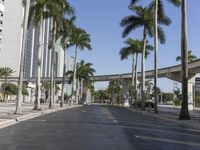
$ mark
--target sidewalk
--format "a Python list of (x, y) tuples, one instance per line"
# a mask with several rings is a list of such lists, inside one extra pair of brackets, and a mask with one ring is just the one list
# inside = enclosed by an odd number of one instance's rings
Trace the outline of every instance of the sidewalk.
[(41, 104), (41, 111), (37, 111), (33, 110), (33, 104), (27, 103), (23, 103), (22, 106), (22, 113), (20, 115), (16, 115), (14, 114), (15, 108), (16, 103), (0, 103), (0, 129), (4, 128), (11, 125), (15, 124), (21, 121), (23, 121), (40, 116), (46, 114), (62, 110), (73, 108), (81, 106), (82, 105), (76, 105), (70, 106), (66, 104), (62, 107), (63, 108), (59, 107), (59, 104), (55, 104), (55, 107), (52, 109), (48, 109), (48, 104)]
[(189, 120), (179, 120), (179, 118), (180, 108), (166, 107), (162, 105), (160, 106), (158, 106), (159, 114), (155, 114), (153, 109), (146, 108), (145, 112), (138, 108), (137, 109), (131, 108), (126, 107), (127, 109), (137, 113), (139, 113), (147, 115), (158, 118), (162, 119), (179, 124), (184, 126), (189, 127), (193, 129), (200, 129), (200, 111), (198, 110), (194, 110), (190, 111), (190, 115), (191, 119)]

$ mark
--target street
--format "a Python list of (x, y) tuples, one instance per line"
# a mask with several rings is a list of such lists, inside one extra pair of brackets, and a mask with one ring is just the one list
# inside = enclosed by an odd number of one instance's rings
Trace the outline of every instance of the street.
[(0, 130), (0, 150), (135, 150), (200, 150), (200, 130), (191, 128), (154, 117), (152, 117), (139, 113), (133, 112), (121, 107), (115, 107), (99, 105), (91, 105), (71, 109), (49, 114), (26, 121)]

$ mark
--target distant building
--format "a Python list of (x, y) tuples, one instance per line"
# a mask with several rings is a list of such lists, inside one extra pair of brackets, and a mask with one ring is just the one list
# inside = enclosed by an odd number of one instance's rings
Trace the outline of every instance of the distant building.
[[(16, 77), (19, 76), (20, 60), (20, 52), (22, 45), (22, 37), (23, 31), (22, 26), (23, 22), (24, 10), (23, 5), (21, 0), (0, 0), (0, 14), (3, 13), (3, 17), (0, 17), (0, 20), (3, 21), (3, 26), (0, 25), (0, 41), (1, 41), (0, 45), (1, 49), (0, 54), (0, 67), (9, 67), (11, 68), (16, 72), (12, 75)], [(37, 57), (38, 57), (37, 53), (39, 45), (39, 28), (36, 28), (32, 26), (34, 25), (29, 25), (26, 37), (26, 41), (24, 55), (24, 76), (27, 77), (34, 77), (36, 76), (37, 66)], [(49, 19), (45, 19), (43, 22), (43, 30), (42, 53), (42, 61), (41, 65), (42, 67), (41, 76), (44, 77), (50, 77), (51, 55), (51, 50), (49, 46), (50, 37), (52, 29), (52, 20), (50, 17)], [(2, 36), (1, 37), (1, 32), (3, 28)]]
[[(74, 63), (74, 57), (67, 56), (67, 63), (66, 68), (66, 72), (71, 71), (73, 71)], [(65, 93), (68, 93), (66, 94), (71, 95), (72, 89), (72, 84), (66, 84), (65, 87)]]

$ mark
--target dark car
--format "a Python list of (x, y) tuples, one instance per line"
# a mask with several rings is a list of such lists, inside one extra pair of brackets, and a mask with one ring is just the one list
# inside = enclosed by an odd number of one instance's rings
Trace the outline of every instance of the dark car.
[[(154, 108), (154, 103), (152, 102), (145, 102), (145, 107), (152, 108)], [(137, 108), (141, 108), (141, 101), (140, 101), (138, 102), (137, 103)], [(131, 104), (134, 106), (132, 107), (135, 107), (135, 103)]]

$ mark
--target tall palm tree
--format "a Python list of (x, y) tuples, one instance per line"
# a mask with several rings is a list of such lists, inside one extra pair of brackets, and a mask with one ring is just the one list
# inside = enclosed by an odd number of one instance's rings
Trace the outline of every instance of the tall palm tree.
[[(154, 56), (154, 86), (157, 87), (157, 79), (158, 75), (157, 70), (158, 58), (158, 29), (159, 31), (158, 25), (158, 21), (162, 24), (168, 25), (172, 22), (171, 21), (167, 16), (165, 16), (163, 4), (163, 0), (152, 0), (152, 2), (153, 3), (149, 4), (154, 6), (154, 49), (155, 47)], [(157, 102), (157, 92), (155, 89), (155, 96), (154, 109), (155, 113), (158, 113)], [(167, 0), (171, 3), (176, 6), (180, 6), (180, 0)], [(136, 3), (137, 2), (142, 0), (131, 0), (131, 3), (129, 7), (131, 7), (135, 5)]]
[[(92, 68), (92, 63), (85, 63), (82, 59), (81, 61), (77, 67), (76, 74), (76, 80), (77, 84), (75, 92), (76, 91), (75, 95), (76, 93), (76, 99), (78, 96), (79, 88), (78, 81), (80, 81), (84, 80), (84, 82), (88, 85), (86, 86), (90, 86), (91, 82), (90, 81), (90, 77), (93, 76), (94, 72), (95, 74), (95, 69)], [(69, 76), (70, 82), (74, 83), (73, 82), (73, 80), (74, 72), (72, 71), (68, 71), (67, 74)]]
[[(188, 62), (190, 62), (196, 60), (198, 58), (194, 55), (193, 55), (191, 50), (189, 50), (188, 53)], [(182, 57), (181, 56), (177, 56), (176, 59), (176, 61), (181, 61)]]
[(189, 120), (190, 118), (189, 112), (188, 109), (188, 55), (187, 38), (187, 25), (186, 4), (186, 0), (182, 0), (181, 11), (182, 18), (181, 29), (181, 54), (182, 60), (181, 58), (182, 66), (182, 102), (181, 109), (179, 117), (180, 120)]
[(82, 99), (83, 87), (83, 82), (85, 83), (87, 88), (91, 89), (92, 85), (92, 82), (90, 81), (90, 77), (93, 76), (96, 71), (96, 70), (92, 68), (92, 65), (94, 64), (90, 63), (86, 63), (82, 60), (79, 64), (79, 68), (77, 70), (77, 78), (76, 82), (77, 80), (76, 93), (76, 99), (78, 99), (79, 92), (80, 90), (80, 86), (81, 88), (81, 92), (80, 94), (82, 95), (80, 95)]
[[(54, 105), (54, 97), (55, 85), (54, 78), (55, 74), (54, 72), (55, 68), (54, 68), (56, 64), (55, 59), (55, 50), (56, 36), (57, 38), (59, 34), (58, 34), (61, 29), (62, 31), (63, 19), (64, 17), (68, 15), (69, 16), (74, 15), (74, 11), (67, 0), (62, 0), (54, 1), (56, 0), (51, 0), (53, 5), (51, 5), (53, 12), (52, 10), (51, 15), (53, 19), (53, 23), (52, 38), (52, 52), (51, 57), (52, 55), (51, 64), (51, 74), (50, 72), (51, 80), (51, 84), (50, 97), (49, 108), (52, 108)], [(54, 8), (57, 4), (57, 6), (58, 9), (55, 10)], [(56, 2), (56, 5), (55, 4)]]
[(45, 3), (41, 0), (36, 0), (34, 4), (31, 6), (30, 11), (30, 22), (32, 22), (34, 26), (34, 27), (38, 27), (40, 31), (39, 32), (39, 43), (37, 51), (38, 60), (37, 61), (37, 67), (36, 84), (36, 91), (34, 105), (34, 110), (40, 110), (40, 106), (41, 92), (41, 81), (40, 83), (41, 75), (41, 67), (42, 57), (42, 53), (43, 33), (43, 19), (45, 18), (44, 16), (46, 15), (47, 11), (45, 8), (46, 7), (46, 3)]
[(52, 46), (51, 73), (51, 90), (50, 102), (49, 107), (52, 107), (53, 95), (54, 95), (53, 86), (53, 76), (54, 74), (53, 69), (55, 62), (54, 58), (55, 48), (55, 41), (57, 32), (62, 23), (62, 20), (65, 14), (72, 14), (73, 12), (73, 10), (69, 4), (68, 1), (64, 0), (56, 0), (58, 1), (52, 0), (45, 1), (43, 0), (35, 0), (35, 1), (31, 7), (30, 10), (30, 20), (33, 24), (35, 27), (39, 27), (40, 28), (39, 37), (38, 56), (37, 74), (36, 89), (36, 97), (34, 109), (40, 109), (40, 104), (41, 92), (40, 88), (41, 68), (41, 57), (43, 41), (42, 40), (43, 35), (42, 34), (42, 27), (43, 19), (50, 18), (50, 17), (53, 18), (53, 22), (52, 39)]
[(23, 31), (22, 44), (21, 48), (20, 63), (19, 77), (18, 84), (18, 91), (17, 98), (16, 107), (15, 114), (20, 114), (21, 112), (22, 95), (23, 82), (24, 68), (23, 70), (24, 66), (24, 55), (25, 45), (27, 30), (28, 20), (30, 5), (30, 0), (22, 0), (23, 5), (25, 9), (24, 13), (23, 24)]
[(119, 83), (119, 81), (115, 80), (111, 81), (110, 80), (107, 90), (110, 95), (111, 99), (111, 104), (115, 103), (114, 102), (115, 97), (122, 92), (122, 89)]
[(59, 36), (61, 36), (61, 43), (64, 50), (64, 59), (63, 74), (62, 84), (61, 95), (61, 99), (60, 106), (63, 107), (64, 95), (64, 89), (66, 74), (66, 50), (70, 47), (68, 46), (72, 46), (72, 45), (69, 40), (69, 39), (73, 34), (73, 32), (75, 28), (74, 21), (75, 21), (75, 17), (73, 17), (69, 19), (64, 19), (63, 22), (63, 26), (60, 32), (59, 31)]
[[(154, 95), (155, 93), (154, 98), (155, 98), (154, 101), (154, 109), (155, 113), (158, 113), (157, 102), (158, 102), (157, 97), (157, 84), (158, 72), (157, 68), (158, 62), (158, 18), (161, 19), (164, 17), (165, 18), (167, 17), (164, 15), (163, 2), (162, 0), (154, 0), (154, 36), (155, 34), (154, 39), (154, 49), (155, 47), (154, 56), (154, 84), (155, 90)], [(179, 6), (180, 4), (180, 0), (167, 0), (171, 3), (176, 6)], [(168, 23), (167, 25), (169, 25)]]
[(77, 67), (76, 62), (77, 64), (77, 57), (78, 49), (80, 50), (84, 50), (84, 48), (88, 48), (86, 49), (90, 50), (92, 49), (90, 44), (91, 40), (90, 39), (90, 35), (86, 33), (87, 32), (82, 29), (78, 28), (77, 29), (76, 27), (75, 32), (71, 38), (70, 39), (70, 44), (71, 42), (74, 46), (75, 45), (74, 63), (73, 74), (72, 89), (72, 96), (71, 105), (72, 103), (75, 95), (74, 90), (74, 86), (76, 78), (76, 73)]
[[(143, 41), (137, 40), (130, 38), (128, 38), (125, 42), (126, 45), (127, 43), (127, 46), (122, 48), (119, 53), (121, 57), (121, 60), (127, 59), (129, 55), (132, 55), (134, 58), (134, 55), (136, 55), (135, 66), (134, 64), (134, 60), (133, 58), (132, 65), (132, 88), (134, 85), (135, 95), (135, 103), (137, 103), (137, 65), (138, 53), (142, 53), (143, 43)], [(153, 48), (151, 45), (147, 44), (146, 47), (145, 54), (146, 56), (144, 57), (148, 57), (147, 56)]]
[[(132, 7), (128, 7), (134, 12), (134, 14), (126, 17), (121, 20), (121, 26), (124, 27), (125, 27), (122, 34), (123, 37), (126, 37), (131, 31), (137, 29), (135, 28), (143, 27), (143, 46), (141, 63), (142, 63), (142, 84), (141, 88), (142, 100), (142, 107), (143, 111), (145, 109), (144, 104), (144, 96), (145, 90), (144, 92), (145, 82), (145, 52), (147, 40), (147, 36), (148, 34), (151, 38), (153, 35), (153, 19), (152, 21), (153, 15), (153, 7), (154, 6), (150, 5), (147, 7), (135, 6), (131, 8)], [(159, 26), (158, 25), (159, 31), (158, 37), (161, 43), (164, 43), (165, 41), (165, 35), (161, 27)]]
[(4, 85), (5, 89), (4, 87), (3, 101), (5, 101), (6, 97), (6, 93), (7, 79), (8, 77), (12, 76), (12, 75), (15, 71), (14, 72), (11, 68), (7, 67), (4, 67), (6, 68), (0, 68), (1, 76), (4, 77)]

